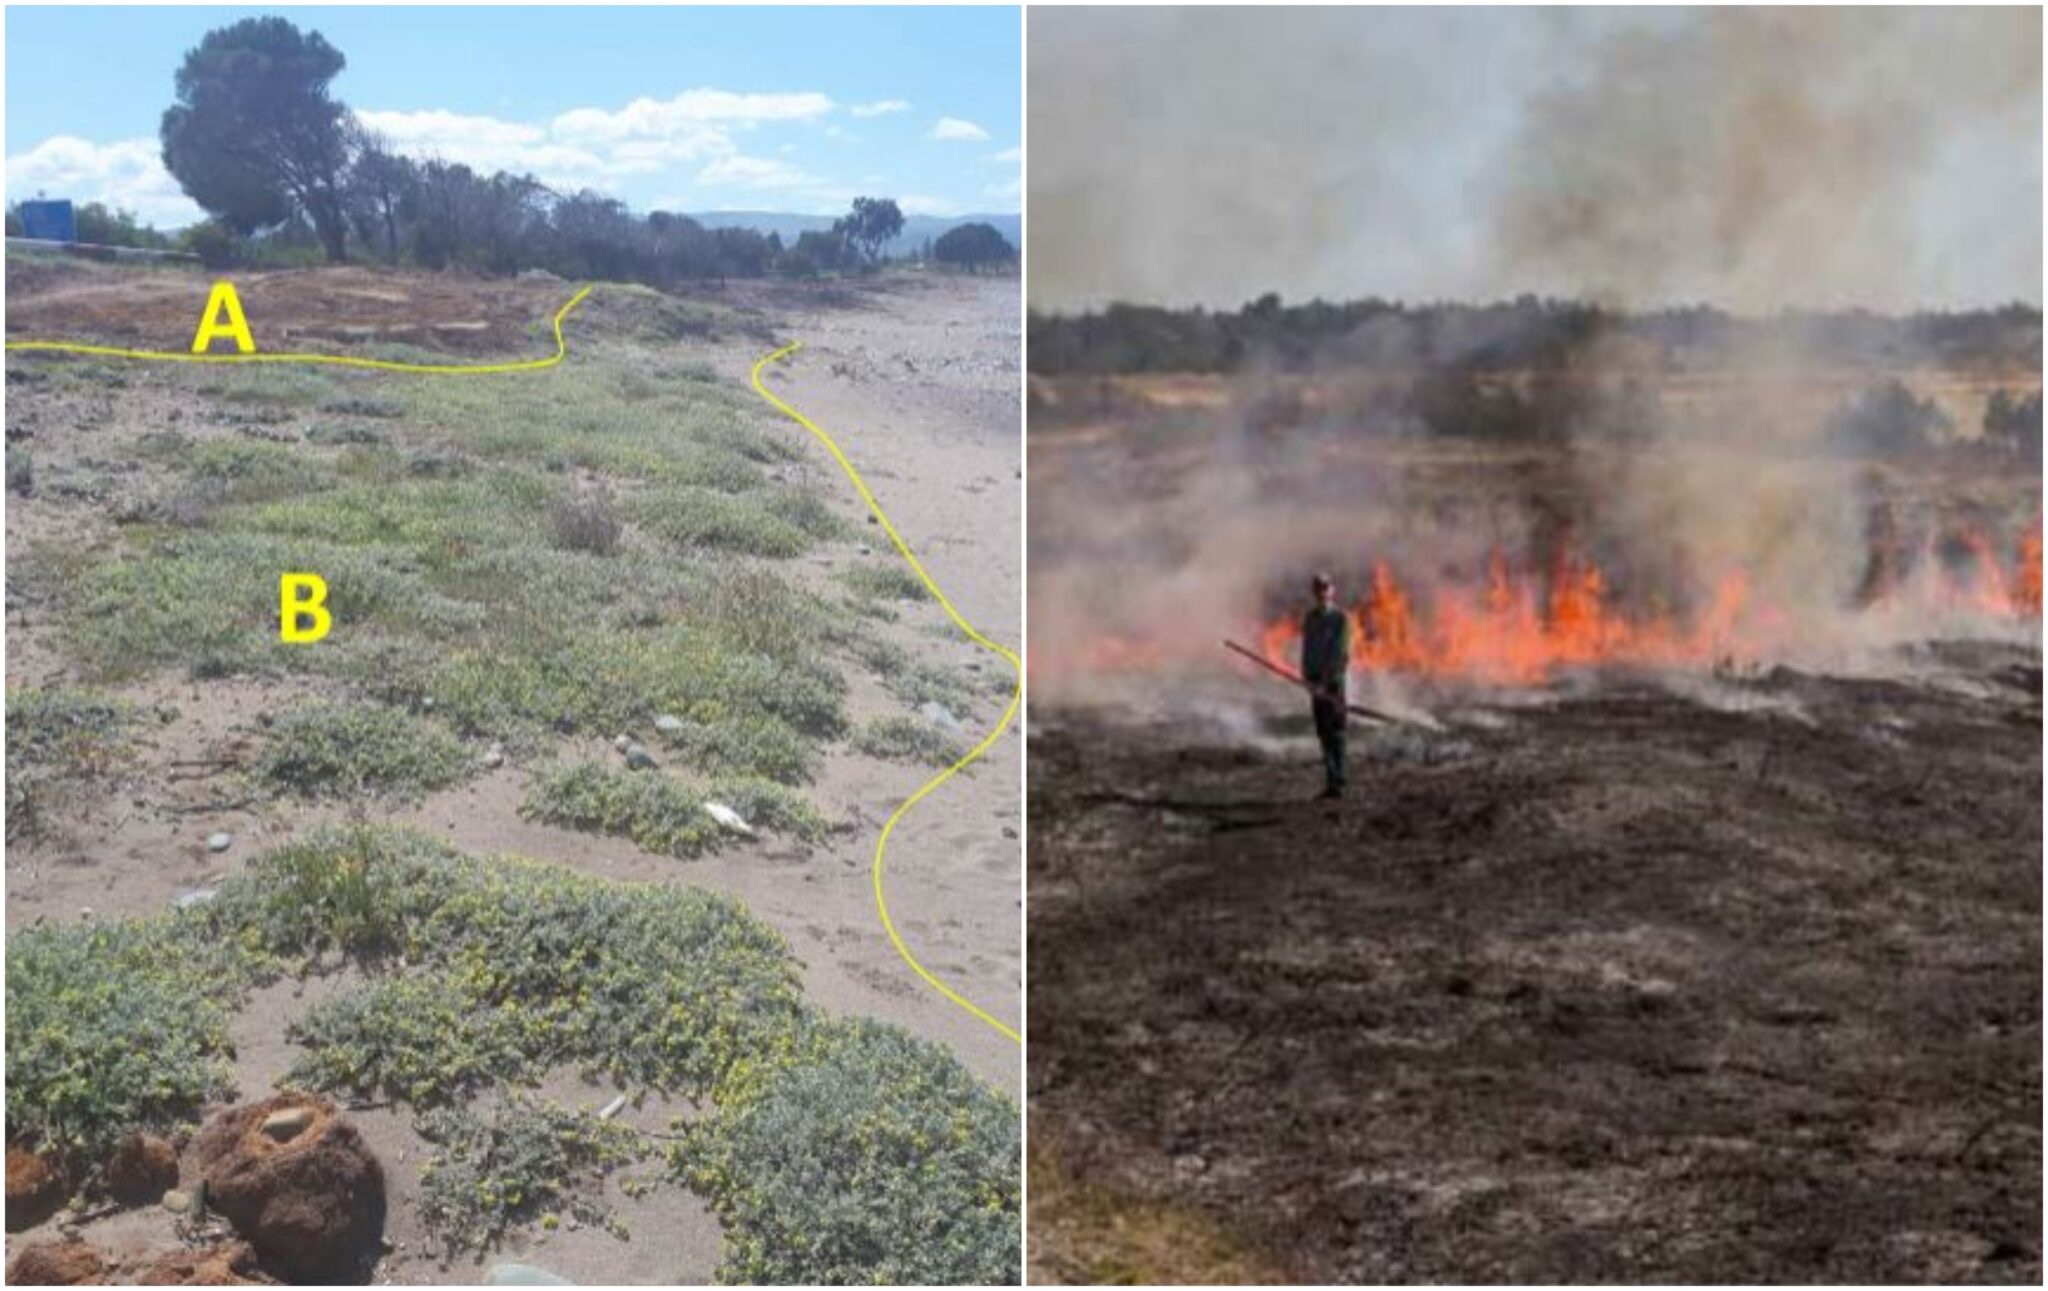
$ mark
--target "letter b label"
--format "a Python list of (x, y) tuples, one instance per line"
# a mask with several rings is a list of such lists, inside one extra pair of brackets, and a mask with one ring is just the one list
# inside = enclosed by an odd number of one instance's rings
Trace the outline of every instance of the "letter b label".
[(332, 625), (331, 612), (325, 608), (328, 587), (319, 575), (308, 573), (286, 573), (281, 576), (280, 587), (281, 608), (280, 631), (281, 640), (287, 643), (307, 643), (319, 641), (329, 633)]

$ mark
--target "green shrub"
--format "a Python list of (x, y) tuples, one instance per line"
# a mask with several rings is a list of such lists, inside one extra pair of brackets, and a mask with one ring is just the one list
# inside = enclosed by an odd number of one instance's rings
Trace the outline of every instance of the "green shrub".
[(412, 802), (461, 778), (468, 761), (461, 745), (440, 726), (382, 705), (363, 703), (317, 703), (289, 713), (276, 722), (255, 769), (259, 780), (275, 789), (307, 798), (353, 798), (373, 794)]
[(563, 550), (609, 555), (617, 548), (623, 528), (607, 492), (601, 489), (590, 493), (556, 499), (551, 509), (555, 546)]
[(484, 611), (435, 593), (417, 571), (389, 552), (340, 546), (317, 539), (240, 533), (198, 532), (165, 535), (150, 543), (86, 562), (65, 589), (64, 625), (71, 650), (89, 668), (106, 679), (126, 679), (163, 664), (182, 663), (201, 676), (316, 666), (321, 646), (287, 646), (278, 642), (278, 575), (286, 570), (313, 570), (326, 578), (334, 620), (352, 631), (373, 625), (434, 639), (477, 632), (484, 622)]
[(616, 770), (592, 762), (542, 767), (535, 771), (520, 810), (523, 816), (553, 824), (628, 838), (645, 851), (686, 859), (695, 858), (734, 838), (707, 814), (704, 795), (656, 771)]
[(517, 1094), (493, 1098), (485, 1108), (455, 1107), (434, 1109), (421, 1117), (417, 1129), (436, 1149), (421, 1171), (421, 1211), (427, 1229), (440, 1237), (450, 1254), (491, 1248), (516, 1226), (539, 1216), (565, 1213), (584, 1225), (603, 1228), (623, 1240), (629, 1236), (622, 1223), (595, 1199), (607, 1174), (643, 1158), (647, 1152), (639, 1136), (626, 1127), (551, 1103), (541, 1104)]
[(81, 781), (107, 777), (119, 767), (130, 750), (126, 732), (134, 714), (127, 703), (78, 690), (14, 688), (6, 694), (6, 836), (34, 832), (40, 808)]
[(840, 516), (816, 493), (787, 489), (776, 492), (768, 501), (772, 512), (815, 540), (826, 541), (851, 539), (855, 527)]
[(788, 558), (803, 554), (814, 542), (808, 533), (781, 517), (760, 500), (738, 497), (696, 486), (650, 488), (634, 496), (627, 505), (628, 514), (640, 527), (673, 545), (691, 549), (707, 549), (774, 558)]
[(256, 968), (233, 939), (216, 937), (202, 915), (162, 916), (144, 919), (33, 927), (10, 932), (6, 944), (7, 1138), (51, 1149), (74, 1167), (96, 1164), (131, 1130), (171, 1131), (193, 1122), (203, 1104), (229, 1096), (234, 1090), (229, 1021)]
[(329, 399), (320, 406), (322, 411), (339, 415), (384, 419), (400, 417), (404, 411), (404, 404), (396, 398), (386, 395), (374, 393), (341, 396)]
[(245, 945), (271, 959), (307, 961), (328, 950), (365, 958), (418, 953), (412, 938), (429, 914), (447, 900), (462, 876), (460, 852), (427, 836), (397, 829), (324, 830), (265, 853), (221, 889), (211, 908), (220, 924), (234, 928)]
[(670, 1159), (678, 1175), (707, 1196), (725, 1228), (726, 1254), (717, 1274), (727, 1284), (1016, 1284), (1021, 1280), (1020, 1126), (1017, 1106), (979, 1083), (943, 1048), (871, 1020), (835, 1020), (815, 1022), (791, 1058), (754, 1065), (729, 1081), (713, 1114), (692, 1125)]
[(655, 739), (698, 771), (751, 774), (783, 784), (794, 785), (811, 781), (817, 757), (812, 743), (786, 725), (773, 721), (711, 723), (684, 719), (679, 730), (657, 733)]
[(917, 575), (902, 563), (868, 564), (852, 566), (841, 572), (839, 576), (856, 595), (868, 600), (917, 602), (929, 599), (929, 592)]
[(708, 797), (732, 808), (752, 827), (774, 831), (807, 842), (819, 842), (831, 832), (831, 824), (802, 793), (781, 784), (750, 776), (726, 776), (713, 779)]
[(337, 446), (382, 444), (385, 439), (385, 433), (374, 427), (348, 422), (318, 422), (309, 427), (304, 434), (308, 443)]
[(845, 730), (844, 681), (822, 662), (784, 663), (769, 655), (744, 651), (728, 629), (711, 623), (675, 625), (649, 631), (612, 628), (598, 623), (559, 639), (538, 638), (514, 647), (463, 651), (446, 658), (430, 684), (439, 709), (462, 731), (501, 735), (537, 724), (564, 731), (614, 733), (640, 725), (664, 713), (737, 733), (735, 747), (747, 746), (750, 732), (775, 726), (820, 739), (835, 738)]
[[(404, 948), (402, 969), (315, 1007), (290, 1033), (307, 1051), (289, 1078), (303, 1087), (396, 1096), (417, 1105), (438, 1105), (489, 1084), (533, 1085), (565, 1065), (591, 1078), (702, 1097), (742, 1058), (784, 1049), (802, 1008), (794, 963), (784, 942), (731, 898), (693, 887), (608, 884), (553, 866), (507, 858), (477, 859), (394, 830), (351, 830), (322, 833), (306, 846), (392, 872), (369, 878), (380, 904), (373, 921), (382, 939)], [(306, 949), (321, 925), (301, 897), (302, 885), (271, 877), (253, 909), (238, 896), (242, 922), (287, 934), (272, 950)], [(267, 871), (273, 861), (260, 857), (251, 870)]]
[(608, 883), (534, 861), (469, 856), (419, 832), (367, 826), (325, 829), (254, 859), (205, 906), (133, 920), (20, 930), (6, 946), (8, 1141), (57, 1150), (74, 1168), (97, 1164), (132, 1129), (173, 1133), (233, 1090), (228, 1022), (251, 988), (285, 964), (339, 950), (363, 963), (369, 977), (314, 1007), (285, 1034), (305, 1051), (283, 1083), (343, 1095), (397, 1098), (421, 1113), (417, 1127), (436, 1148), (422, 1178), (423, 1219), (451, 1249), (485, 1245), (558, 1209), (585, 1224), (611, 1224), (592, 1202), (599, 1179), (644, 1154), (634, 1131), (519, 1094), (570, 1069), (597, 1083), (689, 1098), (714, 1109), (673, 1142), (670, 1175), (705, 1194), (727, 1229), (726, 1281), (981, 1284), (1017, 1281), (1019, 1112), (939, 1047), (877, 1022), (825, 1020), (805, 1009), (788, 945), (728, 896), (676, 885)]
[(855, 740), (856, 747), (863, 753), (886, 760), (947, 766), (957, 761), (964, 751), (961, 745), (948, 734), (929, 722), (905, 716), (892, 716), (872, 720), (863, 726)]

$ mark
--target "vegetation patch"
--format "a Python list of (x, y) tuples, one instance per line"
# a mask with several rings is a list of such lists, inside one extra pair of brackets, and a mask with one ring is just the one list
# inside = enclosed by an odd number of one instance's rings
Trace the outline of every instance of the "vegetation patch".
[[(361, 866), (376, 903), (347, 921), (403, 953), (403, 969), (314, 1008), (292, 1033), (309, 1050), (288, 1078), (304, 1087), (393, 1096), (423, 1107), (446, 1104), (462, 1094), (496, 1083), (531, 1086), (565, 1063), (589, 1078), (702, 1097), (743, 1057), (777, 1051), (801, 1010), (794, 962), (782, 940), (729, 897), (690, 887), (613, 885), (529, 861), (470, 858), (415, 834), (364, 829), (323, 835), (295, 849), (331, 863)], [(265, 862), (254, 883), (265, 920), (284, 934), (268, 947), (305, 952), (325, 937), (326, 886), (303, 861), (285, 868)]]
[(940, 1047), (869, 1019), (813, 1020), (793, 1055), (748, 1068), (727, 1084), (715, 1113), (692, 1126), (670, 1157), (675, 1173), (709, 1198), (724, 1227), (727, 1252), (717, 1274), (727, 1284), (1012, 1284), (1020, 1281), (1020, 1124), (1017, 1106), (979, 1083)]
[(351, 799), (373, 795), (413, 802), (460, 779), (469, 761), (462, 745), (441, 726), (378, 703), (319, 703), (292, 711), (276, 722), (255, 768), (258, 779), (273, 789), (302, 797)]
[(556, 499), (551, 512), (555, 546), (563, 550), (585, 552), (598, 555), (609, 555), (616, 549), (623, 531), (623, 526), (607, 492), (601, 490), (578, 496)]
[(305, 433), (306, 442), (326, 446), (367, 445), (384, 443), (386, 438), (384, 432), (375, 427), (355, 422), (322, 421), (311, 425)]
[(930, 599), (930, 592), (912, 570), (899, 563), (863, 564), (848, 567), (838, 576), (857, 596), (870, 601), (918, 602)]
[(8, 1139), (55, 1153), (76, 1171), (102, 1162), (119, 1139), (132, 1130), (167, 1133), (194, 1121), (202, 1104), (232, 1095), (232, 1051), (227, 1030), (235, 1007), (254, 974), (254, 964), (235, 940), (209, 936), (201, 918), (168, 915), (145, 919), (31, 927), (9, 933), (6, 949), (6, 1127)]
[(287, 570), (318, 570), (329, 584), (329, 606), (339, 622), (382, 627), (432, 640), (475, 633), (485, 623), (482, 608), (441, 595), (401, 556), (385, 551), (352, 548), (310, 538), (205, 531), (167, 534), (116, 555), (81, 564), (67, 587), (66, 633), (72, 653), (103, 679), (127, 679), (164, 664), (185, 664), (197, 677), (319, 667), (321, 649), (283, 646), (277, 639), (278, 573)]
[(538, 1219), (544, 1229), (554, 1229), (564, 1215), (627, 1240), (626, 1226), (595, 1199), (607, 1175), (648, 1155), (642, 1136), (621, 1125), (515, 1093), (493, 1097), (483, 1106), (434, 1108), (419, 1119), (418, 1130), (436, 1149), (421, 1172), (421, 1217), (453, 1255), (465, 1250), (487, 1250), (518, 1226)]
[(800, 793), (774, 782), (746, 777), (724, 777), (703, 788), (685, 784), (657, 771), (616, 769), (592, 763), (540, 767), (534, 774), (521, 813), (548, 823), (629, 838), (644, 850), (689, 860), (736, 838), (735, 831), (717, 822), (705, 808), (714, 801), (734, 810), (751, 827), (771, 830), (807, 841), (819, 841), (829, 830), (829, 824)]
[(702, 855), (733, 836), (704, 810), (705, 795), (656, 771), (617, 770), (593, 762), (540, 767), (534, 772), (520, 814), (550, 824), (628, 838), (645, 851), (687, 859)]
[(39, 808), (73, 782), (109, 777), (123, 765), (131, 747), (127, 732), (135, 715), (127, 703), (85, 691), (22, 687), (9, 689), (6, 698), (6, 836), (34, 831)]
[(962, 746), (947, 733), (931, 723), (913, 717), (891, 716), (874, 719), (863, 725), (855, 740), (856, 747), (863, 753), (886, 760), (942, 766), (952, 765), (963, 753)]
[(647, 631), (595, 625), (558, 639), (457, 652), (446, 659), (427, 683), (439, 709), (462, 730), (491, 734), (518, 730), (536, 723), (559, 730), (617, 734), (667, 713), (732, 732), (732, 750), (762, 743), (751, 732), (767, 733), (775, 726), (818, 739), (834, 739), (845, 730), (844, 680), (816, 658), (788, 660), (744, 649), (745, 631), (709, 622), (701, 625), (674, 624)]
[(612, 1223), (593, 1198), (604, 1176), (645, 1155), (653, 1144), (629, 1129), (535, 1101), (523, 1093), (566, 1066), (597, 1082), (682, 1095), (715, 1108), (674, 1142), (665, 1178), (702, 1190), (727, 1225), (726, 1281), (997, 1284), (1019, 1280), (1019, 1112), (939, 1047), (877, 1022), (821, 1019), (802, 1003), (795, 961), (781, 939), (727, 896), (682, 886), (613, 884), (522, 859), (470, 857), (418, 832), (366, 826), (325, 830), (254, 859), (205, 905), (134, 920), (24, 929), (7, 940), (8, 1140), (54, 1150), (78, 1168), (100, 1161), (128, 1131), (172, 1132), (192, 1122), (205, 1102), (232, 1097), (228, 1022), (253, 985), (284, 971), (331, 967), (337, 954), (360, 965), (368, 979), (315, 1007), (287, 1033), (307, 1051), (284, 1082), (302, 1088), (406, 1102), (435, 1148), (421, 1187), (425, 1222), (451, 1249), (489, 1245), (525, 1223)]
[(642, 528), (674, 546), (700, 550), (707, 549), (772, 558), (788, 558), (804, 554), (815, 542), (811, 535), (760, 502), (693, 485), (656, 487), (636, 493), (626, 504), (628, 515)]
[(236, 437), (220, 437), (196, 440), (177, 432), (165, 432), (145, 436), (139, 447), (142, 456), (178, 470), (192, 480), (212, 485), (221, 500), (229, 502), (256, 502), (326, 489), (333, 481), (333, 472), (318, 458), (290, 445)]

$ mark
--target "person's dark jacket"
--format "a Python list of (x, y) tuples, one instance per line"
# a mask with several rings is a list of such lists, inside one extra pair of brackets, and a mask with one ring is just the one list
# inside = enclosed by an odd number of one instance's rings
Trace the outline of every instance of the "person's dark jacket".
[(1340, 608), (1315, 606), (1310, 608), (1304, 618), (1301, 653), (1301, 670), (1304, 678), (1319, 689), (1340, 691), (1344, 688), (1351, 652), (1351, 626), (1348, 618)]

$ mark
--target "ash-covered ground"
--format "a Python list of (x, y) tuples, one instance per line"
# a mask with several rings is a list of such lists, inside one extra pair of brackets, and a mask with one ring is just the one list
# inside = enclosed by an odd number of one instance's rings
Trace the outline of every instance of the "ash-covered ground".
[(1235, 732), (1208, 720), (1039, 704), (1029, 749), (1029, 1036), (1034, 1280), (1082, 1281), (1117, 1275), (1135, 1227), (1199, 1235), (1229, 1255), (1228, 1281), (1257, 1276), (1307, 1282), (2040, 1282), (2042, 675), (2038, 644), (1923, 647), (1887, 677), (1835, 678), (1779, 669), (1742, 679), (1594, 677), (1535, 702), (1470, 707), (1428, 728), (1353, 728), (1351, 796), (1325, 805), (1307, 720), (1281, 687)]

